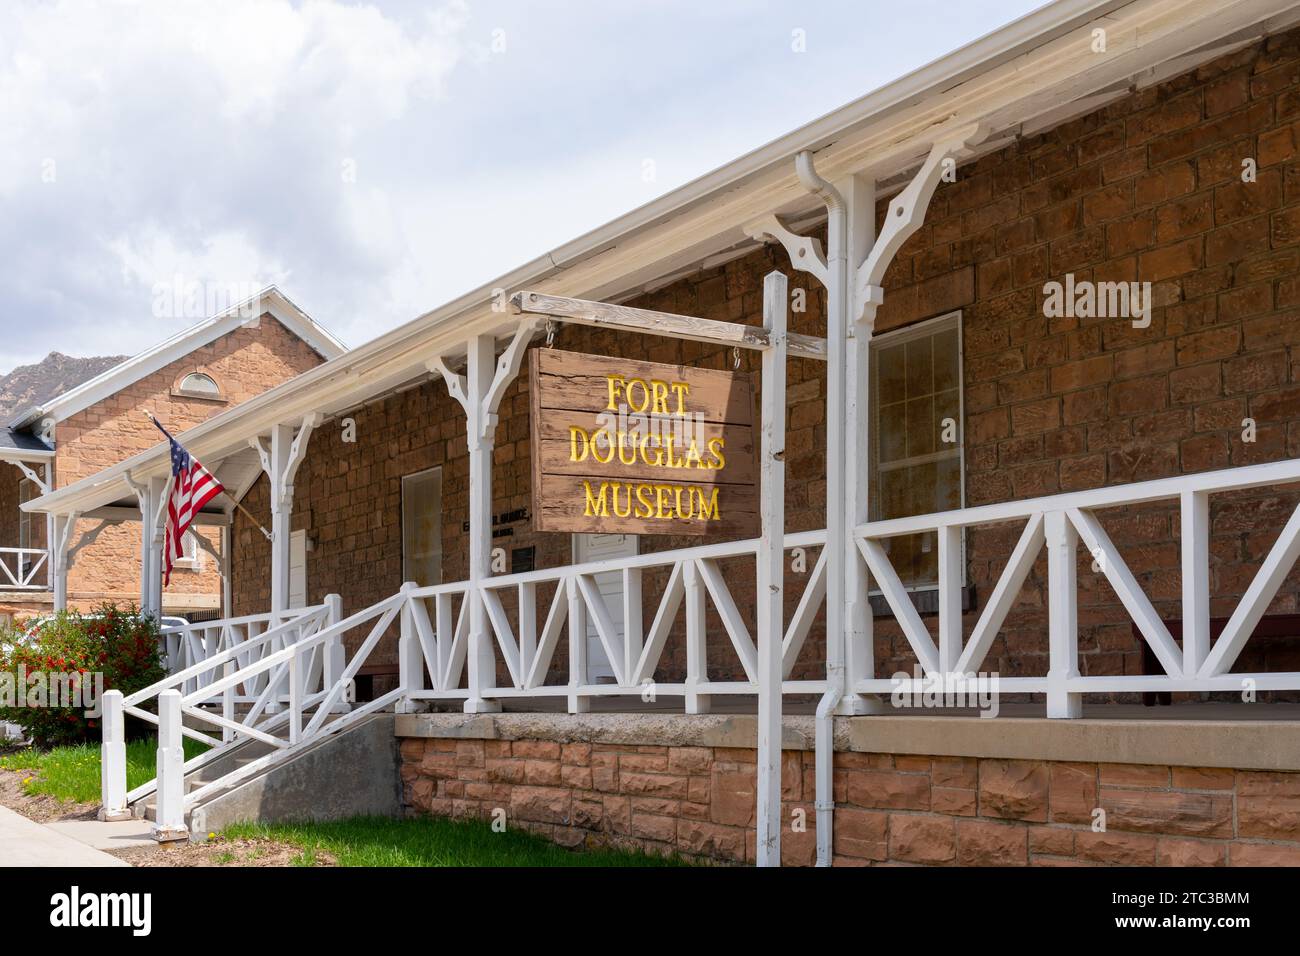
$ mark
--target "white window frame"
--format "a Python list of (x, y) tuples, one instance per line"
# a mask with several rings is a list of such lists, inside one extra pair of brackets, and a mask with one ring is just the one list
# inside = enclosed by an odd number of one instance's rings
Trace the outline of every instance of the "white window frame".
[[(224, 399), (224, 394), (219, 383), (211, 374), (200, 370), (194, 370), (185, 374), (175, 388), (175, 394), (182, 397), (196, 398), (213, 401), (220, 401)], [(186, 387), (186, 383), (196, 378), (201, 378), (211, 383), (213, 389)]]
[[(957, 335), (958, 391), (958, 428), (959, 508), (966, 508), (965, 401), (965, 371), (963, 315), (962, 310), (956, 310), (871, 337), (868, 361), (870, 372), (869, 440), (871, 450), (868, 465), (868, 477), (871, 492), (875, 492), (875, 478), (879, 470), (880, 415), (879, 378), (876, 374), (875, 350), (879, 347), (892, 347), (915, 339), (931, 337), (948, 325), (955, 327)], [(962, 588), (968, 587), (967, 548), (966, 528), (961, 528), (961, 550)], [(939, 584), (908, 584), (904, 581), (904, 590), (916, 593), (937, 592)], [(932, 455), (892, 463), (895, 467), (918, 464), (926, 460), (938, 460)], [(873, 596), (883, 595), (879, 589), (872, 589), (869, 593)]]
[(442, 513), (443, 493), (442, 466), (435, 466), (402, 477), (400, 526), (401, 530), (401, 549), (403, 582), (416, 580), (412, 575), (408, 550), (408, 488), (415, 480), (436, 476), (437, 480), (437, 556), (436, 567), (438, 580), (430, 583), (435, 584), (442, 583), (444, 558), (442, 537), (443, 527)]

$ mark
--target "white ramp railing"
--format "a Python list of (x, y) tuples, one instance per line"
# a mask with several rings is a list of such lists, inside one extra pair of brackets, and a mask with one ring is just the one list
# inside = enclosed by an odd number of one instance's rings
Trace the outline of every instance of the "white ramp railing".
[[(887, 601), (924, 674), (922, 681), (872, 678), (856, 683), (859, 693), (918, 692), (938, 674), (954, 691), (975, 690), (973, 682), (1036, 560), (1047, 547), (1048, 673), (1042, 677), (1000, 677), (1001, 692), (1046, 693), (1049, 717), (1079, 717), (1083, 695), (1161, 691), (1300, 690), (1300, 673), (1229, 673), (1300, 554), (1300, 507), (1291, 515), (1216, 642), (1210, 643), (1210, 496), (1216, 494), (1300, 481), (1300, 459), (865, 524), (856, 530), (858, 547), (877, 586)], [(1180, 509), (1182, 646), (1178, 645), (1097, 516), (1106, 509), (1160, 502), (1177, 501)], [(1078, 543), (1091, 555), (1091, 568), (1106, 579), (1165, 671), (1157, 675), (1081, 676), (1078, 646)], [(968, 638), (963, 638), (961, 529), (1023, 520), (1022, 533)], [(885, 544), (891, 537), (931, 532), (938, 537), (938, 643), (917, 612), (889, 559)]]
[[(353, 706), (355, 679), (405, 605), (405, 591), (340, 621), (338, 596), (213, 655), (125, 698), (116, 690), (104, 694), (101, 795), (104, 819), (129, 817), (132, 804), (157, 793), (155, 833), (161, 840), (185, 836), (184, 814), (212, 793), (234, 785), (294, 755), (311, 744), (395, 703), (402, 694), (401, 687), (361, 706)], [(159, 726), (158, 777), (128, 792), (125, 783), (123, 716), (132, 715)], [(187, 790), (185, 781), (250, 741), (270, 747), (270, 752)], [(190, 760), (183, 760), (182, 736), (208, 743), (210, 749)], [(345, 635), (355, 630), (366, 630), (356, 650), (349, 656), (345, 648)], [(221, 727), (221, 740), (195, 728), (202, 724)], [(142, 706), (156, 699), (157, 715)], [(239, 711), (234, 704), (242, 698), (251, 704)]]
[[(330, 606), (323, 604), (317, 606), (220, 620), (165, 627), (161, 631), (166, 670), (173, 676), (226, 651), (234, 651), (233, 660), (238, 670), (244, 668), (286, 645), (284, 638), (273, 634), (270, 640), (258, 640), (269, 631), (285, 623), (296, 622), (296, 626), (285, 632), (297, 639), (309, 636), (329, 618)], [(230, 702), (236, 704), (256, 704), (267, 686), (265, 674), (243, 681), (230, 696)], [(179, 689), (189, 694), (215, 679), (212, 670), (206, 670), (187, 680)], [(313, 673), (318, 681), (321, 662), (317, 659), (313, 664)], [(281, 686), (281, 696), (287, 691)]]

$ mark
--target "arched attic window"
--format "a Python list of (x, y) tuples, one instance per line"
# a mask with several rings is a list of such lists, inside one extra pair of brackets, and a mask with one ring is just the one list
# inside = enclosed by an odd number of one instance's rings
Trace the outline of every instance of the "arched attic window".
[(181, 396), (220, 400), (222, 396), (221, 389), (215, 380), (209, 375), (197, 371), (186, 374), (179, 383), (176, 389), (176, 393)]

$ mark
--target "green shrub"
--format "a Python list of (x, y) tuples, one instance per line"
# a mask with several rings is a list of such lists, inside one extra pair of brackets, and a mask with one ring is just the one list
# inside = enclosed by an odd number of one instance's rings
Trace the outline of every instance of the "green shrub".
[(10, 693), (0, 684), (0, 719), (20, 725), (38, 747), (69, 745), (100, 739), (99, 719), (87, 716), (86, 707), (61, 707), (47, 696), (44, 706), (28, 706), (26, 674), (68, 673), (70, 685), (80, 684), (83, 695), (99, 709), (97, 674), (102, 674), (102, 690), (117, 689), (128, 695), (165, 677), (160, 647), (159, 626), (156, 617), (140, 615), (135, 607), (121, 608), (107, 602), (85, 615), (74, 611), (62, 612), (42, 624), (35, 633), (27, 637), (21, 629), (11, 628), (0, 634), (0, 681), (12, 682)]

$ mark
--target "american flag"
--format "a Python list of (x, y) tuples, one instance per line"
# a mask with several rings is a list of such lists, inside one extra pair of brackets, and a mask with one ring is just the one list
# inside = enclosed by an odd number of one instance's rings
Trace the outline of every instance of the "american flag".
[(174, 562), (184, 557), (183, 539), (197, 513), (212, 499), (224, 491), (222, 484), (197, 461), (155, 418), (154, 423), (168, 439), (171, 448), (172, 478), (167, 505), (167, 515), (164, 548), (164, 585), (168, 584)]

